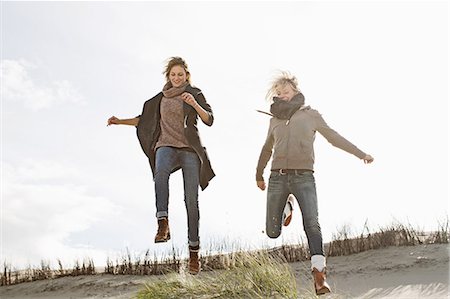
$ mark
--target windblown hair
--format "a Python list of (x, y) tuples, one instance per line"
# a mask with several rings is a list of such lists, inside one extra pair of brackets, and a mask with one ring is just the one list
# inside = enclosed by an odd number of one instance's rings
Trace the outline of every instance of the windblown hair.
[(180, 57), (170, 57), (167, 61), (167, 63), (165, 69), (163, 73), (165, 75), (167, 83), (168, 82), (171, 80), (169, 78), (171, 69), (175, 66), (180, 66), (185, 70), (187, 79), (188, 82), (191, 83), (190, 78), (191, 80), (191, 76), (189, 71), (188, 66), (184, 59), (183, 59)]
[(280, 74), (274, 78), (271, 84), (271, 86), (266, 95), (266, 99), (270, 101), (271, 101), (274, 96), (277, 96), (277, 89), (278, 87), (282, 87), (288, 85), (290, 85), (293, 90), (297, 93), (300, 93), (300, 89), (298, 87), (298, 83), (297, 78), (286, 71), (280, 71)]

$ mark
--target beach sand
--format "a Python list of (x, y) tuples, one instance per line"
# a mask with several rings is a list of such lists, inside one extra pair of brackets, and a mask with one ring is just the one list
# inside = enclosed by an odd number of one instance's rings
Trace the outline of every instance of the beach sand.
[[(331, 257), (327, 259), (328, 273), (328, 280), (333, 292), (319, 298), (450, 298), (449, 291), (449, 262), (450, 244), (434, 244), (432, 245), (425, 245), (394, 247), (368, 251), (348, 256), (336, 257)], [(54, 299), (85, 298), (112, 298), (119, 299), (132, 298), (143, 287), (143, 283), (164, 279), (164, 276), (139, 276), (98, 274), (90, 276), (67, 277), (50, 280), (38, 281), (0, 287), (0, 299), (18, 299), (45, 298)], [(309, 269), (309, 262), (297, 262), (290, 265), (297, 278), (297, 285), (299, 292), (299, 298), (314, 298), (312, 286), (312, 279)], [(203, 271), (198, 277), (211, 274), (211, 272)], [(176, 275), (190, 275), (188, 274), (172, 274)]]
[[(440, 298), (450, 298), (449, 291), (449, 261), (450, 245), (446, 244), (406, 246), (372, 250), (348, 256), (336, 257), (331, 257), (326, 260), (329, 271), (327, 279), (334, 293), (320, 298)], [(310, 264), (303, 262), (291, 264), (297, 278), (298, 287), (304, 295), (313, 283), (307, 268)]]

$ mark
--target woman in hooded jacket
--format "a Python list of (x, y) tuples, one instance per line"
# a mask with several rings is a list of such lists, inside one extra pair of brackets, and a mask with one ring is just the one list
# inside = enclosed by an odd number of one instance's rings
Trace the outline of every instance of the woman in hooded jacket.
[(272, 115), (266, 140), (262, 148), (257, 165), (256, 182), (258, 188), (265, 190), (266, 186), (263, 176), (264, 169), (272, 156), (271, 172), (268, 183), (266, 217), (266, 233), (271, 238), (277, 238), (281, 233), (283, 218), (287, 198), (291, 194), (297, 199), (302, 215), (304, 229), (307, 237), (311, 260), (311, 268), (313, 275), (316, 294), (320, 295), (330, 292), (330, 288), (326, 281), (326, 262), (323, 247), (322, 235), (318, 217), (318, 209), (316, 189), (314, 175), (314, 154), (313, 145), (317, 131), (333, 145), (357, 157), (367, 163), (373, 162), (373, 157), (365, 153), (328, 126), (319, 112), (305, 105), (305, 99), (298, 87), (297, 79), (285, 71), (275, 79), (267, 95), (272, 101), (270, 110)]

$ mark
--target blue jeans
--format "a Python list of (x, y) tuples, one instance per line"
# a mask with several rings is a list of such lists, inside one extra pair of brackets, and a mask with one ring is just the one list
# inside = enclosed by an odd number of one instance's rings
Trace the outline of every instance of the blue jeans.
[(181, 167), (183, 175), (184, 187), (184, 198), (187, 212), (188, 228), (188, 235), (189, 245), (194, 247), (199, 245), (199, 217), (198, 196), (200, 161), (196, 153), (173, 147), (159, 147), (156, 152), (155, 174), (154, 176), (156, 200), (156, 206), (157, 210), (156, 217), (160, 219), (168, 216), (169, 186), (169, 177), (174, 168)]
[(318, 210), (316, 189), (314, 176), (312, 171), (307, 171), (296, 174), (282, 174), (272, 170), (269, 180), (267, 196), (266, 231), (267, 235), (271, 238), (276, 238), (281, 234), (282, 222), (282, 216), (288, 195), (292, 194), (296, 197), (302, 213), (304, 229), (308, 240), (309, 249), (311, 255), (324, 255), (323, 248), (322, 234), (318, 219)]

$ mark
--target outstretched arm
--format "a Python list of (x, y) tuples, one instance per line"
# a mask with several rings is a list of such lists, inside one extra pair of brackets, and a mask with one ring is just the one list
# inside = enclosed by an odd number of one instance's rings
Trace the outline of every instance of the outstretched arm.
[(318, 132), (322, 134), (325, 138), (329, 142), (334, 146), (339, 148), (347, 152), (356, 156), (361, 159), (367, 164), (372, 163), (374, 159), (371, 155), (367, 154), (358, 148), (334, 130), (329, 127), (320, 114), (317, 111), (315, 114), (316, 128)]
[(137, 126), (139, 122), (139, 117), (127, 119), (120, 119), (114, 116), (113, 116), (109, 118), (107, 122), (107, 126), (113, 125), (126, 125)]

